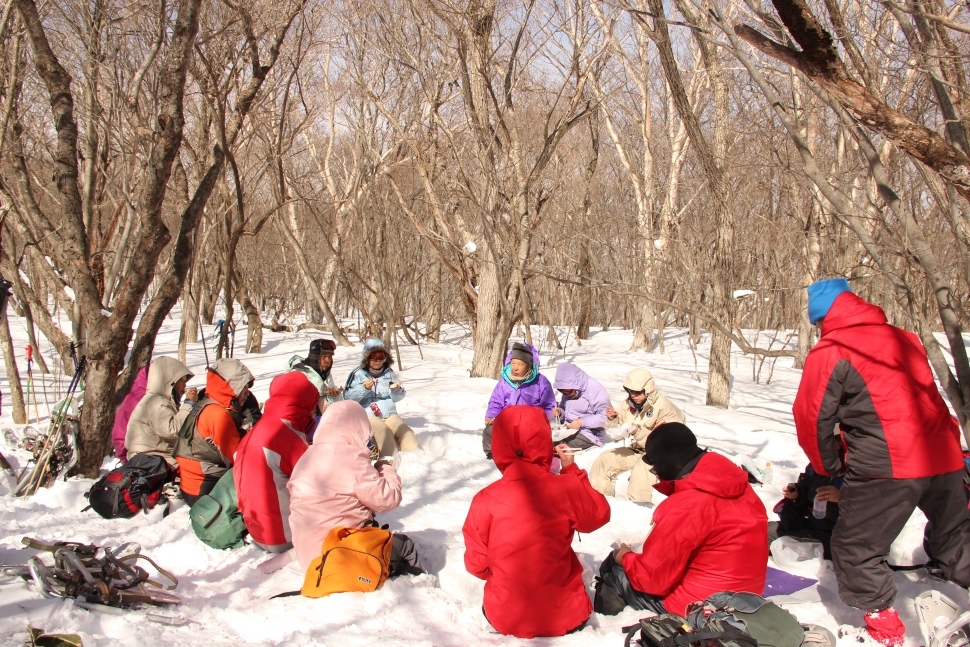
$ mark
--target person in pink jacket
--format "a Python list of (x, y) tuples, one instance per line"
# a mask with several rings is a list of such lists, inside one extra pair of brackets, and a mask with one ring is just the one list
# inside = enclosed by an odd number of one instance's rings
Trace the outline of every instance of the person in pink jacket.
[[(373, 464), (368, 446), (371, 430), (367, 415), (357, 401), (335, 401), (323, 414), (314, 433), (312, 444), (296, 464), (287, 486), (290, 496), (290, 531), (296, 557), (303, 572), (320, 553), (323, 541), (334, 527), (360, 528), (375, 524), (374, 515), (390, 511), (400, 504), (402, 496), (401, 481), (393, 465), (388, 460), (379, 460)], [(412, 541), (405, 534), (393, 533), (390, 575), (424, 573)]]
[(127, 463), (127, 450), (125, 444), (125, 439), (128, 423), (132, 413), (146, 392), (148, 377), (148, 365), (139, 370), (129, 392), (122, 402), (116, 412), (112, 430), (112, 441), (116, 456), (123, 464)]
[(269, 396), (260, 419), (249, 433), (244, 436), (236, 451), (233, 473), (239, 508), (251, 537), (258, 546), (271, 553), (280, 553), (291, 549), (289, 521), (289, 497), (286, 485), (297, 463), (308, 448), (307, 435), (312, 427), (319, 399), (317, 388), (302, 372), (290, 372), (275, 377), (270, 386)]

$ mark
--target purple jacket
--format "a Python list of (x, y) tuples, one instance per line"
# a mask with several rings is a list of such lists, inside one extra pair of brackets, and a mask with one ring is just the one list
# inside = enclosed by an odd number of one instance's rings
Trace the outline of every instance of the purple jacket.
[(504, 408), (513, 405), (526, 405), (539, 407), (545, 410), (547, 417), (551, 417), (551, 410), (556, 406), (555, 397), (551, 384), (545, 376), (538, 373), (539, 357), (537, 350), (531, 344), (523, 344), (531, 350), (533, 361), (533, 374), (529, 380), (517, 385), (511, 380), (510, 375), (511, 349), (507, 354), (502, 374), (491, 395), (485, 416), (486, 419), (495, 419)]
[(558, 366), (553, 386), (558, 390), (575, 389), (579, 392), (576, 399), (561, 399), (559, 406), (563, 411), (563, 424), (567, 424), (578, 418), (583, 421), (579, 432), (596, 445), (602, 445), (605, 439), (604, 427), (606, 423), (606, 409), (611, 406), (611, 401), (607, 392), (601, 384), (590, 377), (576, 365), (567, 362)]
[(127, 451), (125, 445), (125, 440), (128, 422), (135, 408), (146, 392), (148, 376), (148, 365), (139, 370), (129, 392), (116, 412), (112, 432), (112, 442), (115, 450), (115, 454), (124, 465), (127, 461)]

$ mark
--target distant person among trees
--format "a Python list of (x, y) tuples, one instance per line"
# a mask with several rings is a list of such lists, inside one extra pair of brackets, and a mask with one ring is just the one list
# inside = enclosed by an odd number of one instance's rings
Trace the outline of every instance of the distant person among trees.
[(393, 456), (398, 450), (407, 451), (418, 449), (418, 443), (413, 431), (397, 413), (396, 404), (405, 397), (406, 391), (392, 368), (393, 358), (380, 339), (373, 338), (366, 341), (363, 348), (361, 365), (350, 373), (347, 379), (344, 397), (360, 404), (368, 415), (373, 435), (377, 443), (381, 456)]
[(290, 505), (287, 484), (296, 464), (308, 448), (308, 437), (315, 423), (315, 415), (319, 399), (317, 387), (300, 372), (294, 371), (273, 378), (261, 419), (241, 441), (236, 452), (233, 473), (239, 507), (247, 529), (254, 542), (266, 551), (275, 553), (284, 552), (293, 546), (289, 524)]
[(293, 355), (288, 362), (291, 370), (301, 372), (317, 387), (320, 400), (318, 408), (321, 414), (325, 411), (326, 407), (335, 402), (343, 399), (343, 389), (336, 386), (331, 372), (336, 346), (335, 341), (321, 338), (312, 340), (309, 347), (309, 354), (304, 358), (299, 355)]
[(583, 449), (602, 445), (607, 439), (604, 429), (607, 421), (607, 409), (611, 407), (609, 396), (604, 387), (574, 364), (568, 362), (558, 365), (553, 387), (563, 395), (560, 402), (552, 411), (553, 416), (560, 418), (565, 431), (573, 432), (560, 441), (572, 448)]
[(798, 440), (818, 475), (845, 478), (839, 497), (840, 516), (832, 534), (831, 549), (841, 601), (864, 612), (865, 627), (872, 639), (890, 646), (904, 643), (905, 628), (893, 606), (897, 591), (887, 559), (891, 545), (916, 509), (920, 508), (930, 523), (924, 545), (940, 577), (964, 587), (970, 586), (970, 518), (963, 486), (964, 465), (958, 425), (940, 394), (923, 345), (915, 334), (888, 324), (884, 311), (854, 294), (844, 278), (817, 281), (808, 286), (808, 320), (821, 329), (820, 339), (807, 356), (793, 410)]
[(590, 480), (594, 488), (606, 495), (613, 497), (617, 478), (625, 472), (632, 471), (626, 497), (635, 502), (648, 504), (652, 502), (653, 486), (657, 480), (642, 459), (647, 438), (657, 426), (669, 422), (685, 423), (686, 417), (681, 410), (657, 390), (653, 375), (647, 369), (634, 369), (628, 373), (623, 384), (627, 397), (624, 402), (616, 407), (611, 406), (606, 409), (606, 432), (614, 440), (630, 436), (632, 440), (629, 446), (609, 450), (599, 455), (593, 463), (590, 473)]
[(563, 467), (558, 475), (549, 472), (554, 457), (547, 412), (538, 407), (514, 405), (505, 408), (494, 420), (493, 450), (495, 463), (503, 478), (481, 490), (473, 499), (462, 530), (465, 543), (464, 564), (469, 573), (485, 581), (483, 612), (491, 625), (500, 633), (525, 638), (541, 636), (560, 636), (582, 628), (593, 611), (582, 576), (583, 569), (572, 547), (575, 532), (590, 533), (609, 522), (611, 510), (606, 499), (592, 488), (584, 471), (575, 465), (572, 451), (562, 443), (556, 449)]
[(556, 405), (555, 395), (552, 386), (546, 377), (539, 373), (539, 352), (530, 344), (517, 342), (512, 345), (505, 359), (505, 364), (498, 382), (494, 388), (485, 413), (485, 428), (483, 434), (483, 449), (487, 458), (491, 460), (492, 426), (495, 419), (506, 407), (514, 405), (527, 405), (541, 407), (549, 418)]
[(134, 410), (146, 393), (149, 367), (145, 366), (138, 371), (129, 391), (116, 411), (112, 431), (112, 442), (116, 456), (124, 466), (127, 462), (127, 450), (125, 444), (128, 423)]
[(197, 395), (196, 389), (187, 389), (186, 384), (194, 375), (182, 362), (174, 358), (162, 356), (152, 361), (149, 368), (145, 394), (135, 407), (128, 422), (125, 439), (128, 459), (138, 454), (161, 456), (174, 468), (177, 464), (172, 455), (179, 429), (191, 410)]
[(201, 442), (192, 442), (183, 453), (175, 452), (180, 469), (182, 497), (192, 506), (202, 495), (209, 493), (224, 473), (233, 466), (235, 453), (242, 438), (243, 405), (247, 400), (254, 381), (253, 375), (240, 360), (222, 357), (207, 368), (205, 397), (195, 405), (202, 408), (195, 414), (194, 430)]
[(644, 459), (659, 480), (656, 489), (667, 497), (653, 512), (653, 525), (639, 554), (624, 543), (602, 562), (596, 596), (596, 610), (608, 615), (617, 615), (627, 604), (638, 610), (685, 615), (688, 605), (721, 591), (745, 591), (762, 595), (766, 583), (768, 546), (766, 509), (748, 482), (747, 473), (724, 456), (698, 448), (694, 433), (682, 423), (673, 422), (658, 426), (646, 439)]

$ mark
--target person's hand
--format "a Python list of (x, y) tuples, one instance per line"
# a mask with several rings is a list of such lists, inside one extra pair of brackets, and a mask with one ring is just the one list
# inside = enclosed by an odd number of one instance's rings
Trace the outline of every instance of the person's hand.
[(789, 483), (783, 491), (784, 497), (791, 500), (794, 500), (798, 498), (797, 484), (793, 483)]
[(399, 390), (402, 388), (400, 384), (396, 382), (392, 382), (389, 384), (389, 388), (393, 391)]
[(380, 472), (385, 465), (393, 464), (391, 460), (384, 458), (382, 458), (375, 462), (374, 467)]
[(618, 548), (614, 550), (613, 555), (614, 561), (618, 564), (622, 564), (622, 557), (626, 554), (632, 552), (632, 550), (626, 543), (622, 543)]
[(485, 420), (485, 424), (486, 426), (491, 425), (494, 423), (495, 418), (486, 418)]
[(606, 415), (609, 420), (614, 420), (617, 416), (617, 411), (611, 406), (610, 406), (606, 408)]
[(561, 418), (562, 414), (562, 410), (558, 407), (554, 407), (551, 411), (551, 415), (556, 418)]
[(561, 462), (561, 466), (564, 468), (575, 463), (574, 451), (575, 453), (575, 449), (565, 444), (559, 444), (554, 448)]
[(325, 388), (324, 391), (327, 395), (334, 397), (341, 395), (343, 393), (343, 389), (336, 387), (332, 388)]
[(570, 429), (580, 429), (582, 426), (582, 418), (578, 418), (564, 426)]
[(366, 380), (362, 383), (365, 389), (369, 390), (373, 388), (374, 384), (374, 380), (373, 379), (369, 379), (367, 380)]
[(822, 486), (817, 489), (817, 499), (824, 502), (839, 503), (840, 493), (839, 489), (831, 485)]
[(187, 387), (184, 394), (184, 400), (194, 403), (198, 401), (198, 391), (197, 387)]

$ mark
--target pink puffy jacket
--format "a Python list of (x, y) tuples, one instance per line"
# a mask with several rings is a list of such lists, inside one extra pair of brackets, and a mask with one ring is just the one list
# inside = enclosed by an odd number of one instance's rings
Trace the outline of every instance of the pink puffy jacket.
[(313, 436), (313, 444), (298, 461), (287, 485), (290, 496), (290, 526), (292, 542), (302, 569), (306, 569), (314, 557), (320, 555), (322, 543), (333, 527), (362, 527), (373, 518), (374, 513), (388, 512), (400, 504), (402, 496), (400, 479), (392, 465), (384, 464), (378, 469), (372, 465), (367, 444), (371, 431), (366, 413), (356, 401), (339, 401), (327, 407)]

